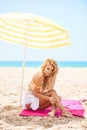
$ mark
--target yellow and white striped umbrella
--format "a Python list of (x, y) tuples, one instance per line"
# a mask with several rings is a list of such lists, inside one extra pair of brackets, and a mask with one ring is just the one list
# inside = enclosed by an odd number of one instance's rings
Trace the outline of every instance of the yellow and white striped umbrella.
[(33, 48), (54, 48), (62, 46), (69, 45), (70, 43), (69, 39), (69, 35), (68, 31), (61, 27), (53, 21), (47, 18), (40, 16), (30, 14), (22, 13), (9, 13), (5, 14), (1, 14), (0, 17), (0, 40), (2, 40), (6, 41), (10, 43), (22, 44)]

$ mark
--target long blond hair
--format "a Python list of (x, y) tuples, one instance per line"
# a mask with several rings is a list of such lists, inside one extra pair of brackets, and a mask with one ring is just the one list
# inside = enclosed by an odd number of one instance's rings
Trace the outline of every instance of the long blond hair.
[(53, 70), (51, 75), (46, 79), (44, 83), (44, 87), (49, 90), (50, 90), (54, 87), (57, 74), (57, 73), (59, 69), (58, 70), (58, 65), (56, 61), (50, 58), (46, 60), (42, 66), (42, 74), (44, 72), (44, 68), (49, 64), (53, 67)]

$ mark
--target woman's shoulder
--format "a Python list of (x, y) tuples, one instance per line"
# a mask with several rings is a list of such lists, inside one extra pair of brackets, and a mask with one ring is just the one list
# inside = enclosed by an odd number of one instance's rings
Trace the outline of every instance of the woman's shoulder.
[(39, 78), (43, 77), (42, 70), (40, 69), (34, 74), (33, 78)]
[(43, 78), (43, 75), (41, 69), (39, 69), (33, 76), (31, 80), (31, 82), (32, 82), (38, 85), (38, 84), (42, 82)]

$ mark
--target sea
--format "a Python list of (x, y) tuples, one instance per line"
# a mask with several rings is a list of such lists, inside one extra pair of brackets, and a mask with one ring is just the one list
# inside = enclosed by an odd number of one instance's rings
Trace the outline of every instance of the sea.
[[(59, 67), (87, 67), (87, 61), (59, 61), (57, 62)], [(0, 61), (0, 67), (22, 67), (24, 65), (23, 61)], [(43, 61), (26, 61), (25, 64), (26, 67), (40, 67), (43, 63)]]

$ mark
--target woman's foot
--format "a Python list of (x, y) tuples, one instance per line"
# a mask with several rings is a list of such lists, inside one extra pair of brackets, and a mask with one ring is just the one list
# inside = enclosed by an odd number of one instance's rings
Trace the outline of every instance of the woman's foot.
[(55, 116), (55, 112), (52, 111), (48, 113), (48, 116), (54, 117)]
[(68, 111), (64, 111), (66, 112), (63, 112), (62, 116), (72, 118), (74, 116)]

